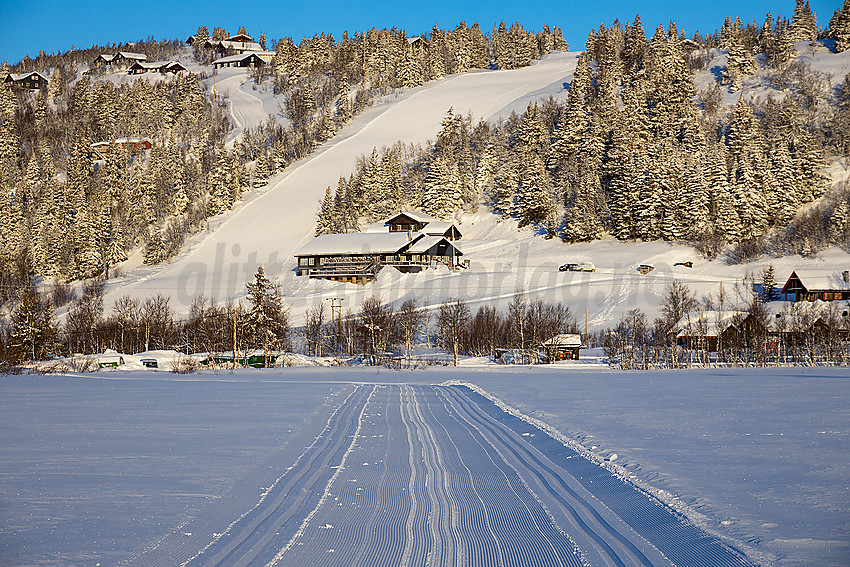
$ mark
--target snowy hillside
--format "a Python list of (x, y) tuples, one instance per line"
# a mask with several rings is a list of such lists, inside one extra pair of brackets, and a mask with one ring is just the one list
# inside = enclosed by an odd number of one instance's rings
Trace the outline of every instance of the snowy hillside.
[[(381, 100), (308, 157), (272, 179), (267, 188), (250, 193), (233, 210), (212, 220), (207, 231), (194, 237), (178, 258), (162, 265), (124, 270), (124, 276), (109, 283), (106, 306), (123, 295), (141, 299), (159, 293), (165, 294), (178, 314), (186, 313), (194, 297), (201, 294), (220, 300), (244, 296), (245, 284), (261, 264), (268, 275), (280, 281), (295, 324), (301, 324), (306, 309), (328, 297), (346, 297), (345, 307), (355, 309), (364, 298), (375, 294), (390, 302), (415, 297), (432, 306), (450, 297), (463, 297), (475, 308), (480, 302), (505, 306), (516, 289), (524, 288), (530, 297), (564, 302), (592, 330), (612, 325), (629, 309), (639, 307), (654, 317), (665, 287), (674, 279), (684, 280), (700, 296), (717, 293), (720, 282), (734, 295), (735, 283), (773, 263), (780, 286), (794, 268), (833, 270), (850, 265), (850, 257), (840, 249), (832, 248), (814, 258), (763, 258), (754, 264), (730, 266), (722, 258), (704, 261), (692, 247), (662, 242), (624, 243), (611, 239), (572, 245), (544, 238), (529, 229), (518, 230), (514, 220), (503, 221), (485, 209), (459, 215), (459, 226), (464, 237), (459, 246), (472, 265), (463, 274), (437, 270), (407, 275), (384, 269), (377, 281), (365, 286), (311, 280), (295, 277), (293, 252), (312, 238), (319, 202), (326, 188), (352, 173), (358, 156), (399, 141), (417, 145), (435, 137), (446, 110), (452, 106), (456, 114), (471, 113), (475, 119), (491, 120), (524, 110), (530, 101), (551, 97), (564, 98), (579, 53), (553, 53), (530, 67), (512, 71), (478, 71), (450, 76)], [(241, 71), (228, 70), (217, 77), (217, 92), (228, 92), (237, 135), (245, 128), (254, 127), (276, 112), (276, 102), (267, 89), (259, 88)], [(830, 74), (835, 82), (846, 73), (850, 56), (799, 42), (800, 57), (815, 70)], [(722, 87), (724, 107), (729, 108), (742, 95), (763, 97), (775, 92), (762, 73), (747, 79), (740, 93)], [(694, 78), (697, 89), (704, 88), (722, 72), (726, 51), (713, 49), (710, 64)], [(568, 261), (593, 261), (598, 272), (575, 274), (557, 272), (557, 266)], [(844, 182), (848, 174), (839, 161), (827, 170), (834, 183)], [(636, 267), (643, 263), (655, 265), (655, 271), (641, 276)], [(674, 265), (692, 260), (693, 268)]]
[[(247, 280), (261, 264), (269, 276), (281, 278), (288, 296), (293, 286), (294, 251), (312, 237), (319, 200), (328, 186), (335, 186), (339, 177), (352, 173), (357, 156), (399, 141), (418, 144), (434, 137), (448, 108), (453, 106), (457, 114), (471, 113), (476, 119), (493, 119), (524, 109), (529, 101), (562, 93), (569, 82), (577, 53), (555, 53), (529, 67), (520, 70), (472, 72), (448, 77), (405, 92), (401, 96), (382, 101), (359, 117), (311, 156), (272, 179), (267, 188), (247, 195), (244, 203), (213, 221), (209, 232), (198, 236), (178, 259), (165, 265), (138, 268), (125, 278), (111, 281), (105, 305), (125, 294), (142, 299), (157, 293), (168, 295), (177, 313), (186, 312), (194, 296), (200, 293), (221, 299), (241, 293)], [(257, 97), (253, 113), (245, 104), (246, 97), (231, 90), (231, 99), (241, 121), (258, 120), (263, 101)], [(236, 83), (237, 76), (225, 81)]]

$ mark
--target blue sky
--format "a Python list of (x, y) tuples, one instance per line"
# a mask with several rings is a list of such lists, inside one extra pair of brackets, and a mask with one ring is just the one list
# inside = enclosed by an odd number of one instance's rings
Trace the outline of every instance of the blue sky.
[[(112, 43), (134, 41), (152, 36), (157, 39), (184, 39), (204, 24), (211, 30), (220, 25), (230, 34), (243, 24), (254, 37), (264, 32), (269, 40), (292, 35), (297, 43), (305, 35), (329, 31), (339, 38), (344, 30), (354, 31), (395, 26), (411, 34), (427, 33), (436, 22), (442, 29), (451, 29), (462, 20), (471, 25), (477, 21), (486, 32), (502, 19), (508, 24), (518, 20), (526, 29), (539, 30), (545, 24), (559, 26), (572, 49), (581, 49), (590, 30), (604, 22), (607, 26), (616, 18), (626, 23), (639, 13), (649, 36), (659, 23), (666, 26), (672, 19), (690, 35), (697, 29), (704, 33), (722, 25), (725, 15), (738, 16), (745, 22), (755, 20), (762, 23), (767, 12), (791, 16), (795, 0), (689, 2), (685, 0), (610, 0), (601, 2), (562, 0), (556, 2), (519, 0), (459, 1), (436, 0), (428, 2), (406, 0), (367, 2), (330, 0), (323, 2), (267, 2), (223, 0), (147, 0), (108, 2), (53, 0), (0, 0), (0, 19), (6, 32), (0, 36), (0, 60), (15, 64), (27, 54), (35, 58), (41, 48), (49, 53)], [(811, 6), (817, 13), (819, 25), (824, 27), (842, 0), (810, 0)]]

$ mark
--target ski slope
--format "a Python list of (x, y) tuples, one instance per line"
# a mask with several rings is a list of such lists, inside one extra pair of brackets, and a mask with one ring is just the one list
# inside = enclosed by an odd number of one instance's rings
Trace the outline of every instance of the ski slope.
[[(335, 187), (340, 176), (347, 176), (354, 171), (357, 157), (371, 152), (372, 148), (392, 145), (397, 141), (419, 144), (436, 137), (442, 119), (451, 106), (459, 114), (470, 114), (476, 119), (488, 119), (523, 110), (529, 101), (562, 93), (571, 79), (577, 53), (555, 53), (524, 69), (509, 71), (481, 71), (449, 76), (382, 101), (362, 114), (308, 158), (292, 165), (270, 182), (269, 188), (251, 193), (233, 210), (212, 221), (210, 232), (197, 236), (180, 257), (161, 266), (137, 268), (125, 277), (110, 282), (105, 305), (110, 306), (114, 299), (126, 294), (139, 300), (160, 293), (169, 297), (173, 308), (179, 313), (186, 313), (194, 296), (201, 293), (221, 300), (239, 294), (260, 264), (268, 275), (288, 282), (294, 275), (292, 253), (313, 236), (318, 203), (328, 186)], [(262, 99), (237, 87), (245, 72), (225, 76), (216, 88), (228, 90), (237, 127), (253, 127), (265, 116)]]

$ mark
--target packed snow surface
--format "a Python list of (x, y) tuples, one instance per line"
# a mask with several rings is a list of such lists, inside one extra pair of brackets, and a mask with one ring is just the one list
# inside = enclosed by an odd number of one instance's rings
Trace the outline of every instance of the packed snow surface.
[[(629, 517), (632, 498), (612, 498), (607, 492), (627, 481), (671, 507), (707, 534), (702, 542), (732, 558), (739, 549), (755, 564), (845, 566), (850, 558), (848, 479), (850, 475), (850, 383), (845, 369), (731, 369), (624, 373), (586, 364), (542, 368), (475, 366), (408, 371), (360, 368), (310, 368), (205, 372), (184, 376), (148, 370), (109, 370), (83, 376), (11, 376), (0, 378), (0, 565), (170, 564), (177, 555), (200, 565), (235, 550), (283, 565), (317, 561), (349, 565), (356, 554), (398, 553), (398, 557), (447, 557), (490, 541), (488, 553), (513, 552), (512, 530), (536, 532), (541, 552), (570, 565), (574, 545), (592, 565), (610, 553), (569, 512), (559, 495), (629, 564), (640, 563), (628, 542), (648, 557), (671, 557), (675, 550)], [(491, 507), (490, 485), (477, 485), (481, 499), (469, 499), (474, 493), (462, 463), (494, 483), (508, 482), (511, 505)], [(450, 381), (466, 382), (515, 413), (522, 422), (460, 387), (430, 387)], [(530, 455), (559, 474), (580, 499), (562, 487)], [(367, 540), (350, 535), (359, 530), (391, 539)], [(625, 539), (613, 538), (592, 510)], [(555, 442), (540, 427), (569, 445), (561, 452)], [(443, 524), (426, 522), (427, 510)], [(270, 522), (276, 529), (255, 529)]]

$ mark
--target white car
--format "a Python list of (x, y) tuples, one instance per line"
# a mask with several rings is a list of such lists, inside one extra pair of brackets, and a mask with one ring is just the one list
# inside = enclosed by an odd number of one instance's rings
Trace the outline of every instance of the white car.
[(572, 271), (593, 272), (597, 271), (595, 265), (591, 262), (574, 262), (570, 263), (567, 263), (559, 267), (559, 271)]

